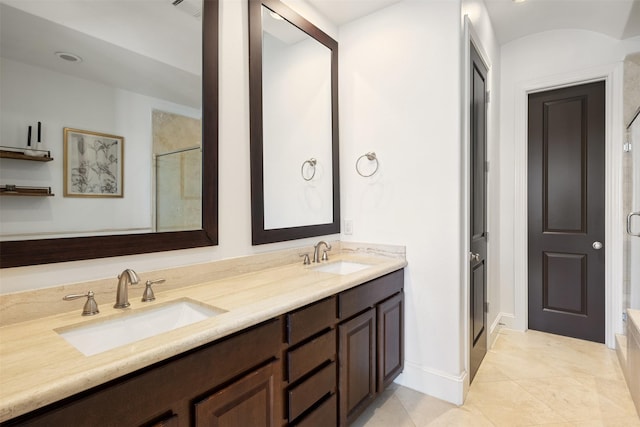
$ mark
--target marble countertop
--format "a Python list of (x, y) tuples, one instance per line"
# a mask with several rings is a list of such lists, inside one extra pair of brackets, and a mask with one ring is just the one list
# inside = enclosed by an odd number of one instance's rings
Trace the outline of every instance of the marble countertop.
[[(349, 274), (341, 275), (316, 271), (300, 263), (267, 269), (162, 292), (160, 287), (156, 288), (156, 300), (147, 304), (130, 297), (131, 307), (123, 310), (112, 308), (112, 302), (99, 305), (100, 312), (97, 316), (82, 317), (78, 308), (72, 311), (0, 327), (0, 422), (7, 420), (197, 347), (339, 292), (405, 267), (406, 259), (356, 254), (341, 254), (329, 262), (342, 260), (370, 264), (369, 268)], [(146, 339), (91, 356), (86, 356), (65, 341), (56, 331), (85, 323), (102, 321), (144, 308), (186, 298), (227, 311), (209, 319)]]

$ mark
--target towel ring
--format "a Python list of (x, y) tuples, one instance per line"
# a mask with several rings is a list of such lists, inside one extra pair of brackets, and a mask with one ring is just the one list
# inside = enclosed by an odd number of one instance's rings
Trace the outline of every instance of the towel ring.
[[(305, 181), (309, 181), (313, 179), (315, 175), (316, 171), (316, 167), (317, 161), (315, 158), (311, 158), (305, 161), (304, 161), (301, 167), (301, 174), (303, 178)], [(310, 177), (306, 177), (304, 172), (306, 163), (307, 164), (309, 164), (309, 168), (313, 170)]]
[[(367, 178), (365, 177), (370, 177), (374, 175), (377, 171), (379, 167), (379, 162), (375, 153), (376, 152), (367, 152), (359, 157), (357, 160), (355, 165), (357, 173), (361, 176)], [(359, 164), (361, 160), (366, 157), (369, 161), (375, 161), (375, 169), (369, 174), (364, 174), (360, 171)]]

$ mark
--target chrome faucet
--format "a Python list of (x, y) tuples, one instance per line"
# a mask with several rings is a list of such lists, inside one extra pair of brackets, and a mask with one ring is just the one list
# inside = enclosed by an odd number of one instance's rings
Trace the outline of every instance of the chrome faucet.
[(116, 301), (114, 308), (125, 308), (130, 306), (128, 299), (128, 284), (136, 284), (140, 281), (137, 275), (132, 269), (125, 269), (118, 277), (119, 280), (118, 283)]
[(323, 261), (327, 261), (328, 259), (326, 252), (326, 251), (331, 250), (331, 245), (324, 241), (319, 241), (314, 247), (314, 251), (313, 262), (316, 263), (320, 262), (320, 258), (319, 254), (320, 248), (323, 244), (326, 248), (326, 249), (323, 254), (322, 259)]

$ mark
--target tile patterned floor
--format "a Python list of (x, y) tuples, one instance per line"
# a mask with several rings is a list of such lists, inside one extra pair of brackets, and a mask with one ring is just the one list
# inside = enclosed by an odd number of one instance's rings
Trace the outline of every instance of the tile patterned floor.
[(373, 405), (356, 420), (353, 427), (492, 426), (508, 426), (585, 427), (600, 426), (615, 427), (640, 426), (640, 421), (630, 396), (615, 352), (600, 344), (532, 331), (525, 333), (503, 330), (499, 335), (494, 346), (487, 354), (470, 389), (464, 405), (459, 407), (394, 384), (380, 396)]

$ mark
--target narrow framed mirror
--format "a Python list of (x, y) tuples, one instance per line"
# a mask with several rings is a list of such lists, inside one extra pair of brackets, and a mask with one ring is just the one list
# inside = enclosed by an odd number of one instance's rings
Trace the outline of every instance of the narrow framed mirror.
[[(63, 8), (79, 8), (74, 11), (63, 10), (60, 5), (8, 0), (2, 4), (3, 18), (14, 17), (15, 21), (46, 25), (36, 31), (30, 24), (27, 30), (38, 37), (15, 37), (20, 25), (2, 25), (2, 114), (2, 140), (23, 147), (22, 129), (42, 119), (43, 138), (54, 160), (43, 164), (3, 158), (1, 178), (4, 184), (10, 179), (48, 183), (56, 197), (8, 197), (2, 199), (0, 227), (0, 264), (2, 268), (138, 254), (218, 245), (218, 0), (184, 0), (180, 2), (69, 2)], [(72, 127), (73, 136), (64, 130), (64, 147), (89, 157), (94, 139), (116, 135), (124, 146), (118, 179), (118, 198), (78, 194), (85, 190), (71, 186), (85, 168), (63, 148), (63, 130)], [(29, 58), (31, 40), (35, 40), (35, 46), (42, 49), (56, 43), (68, 49), (78, 49), (75, 55), (55, 54), (62, 59), (78, 56), (77, 64), (60, 62), (50, 66), (44, 61), (55, 61), (54, 52), (42, 51), (38, 58)], [(49, 78), (32, 79), (30, 86), (40, 88), (40, 97), (9, 96), (16, 85), (10, 78), (23, 78), (25, 71)], [(170, 199), (173, 190), (182, 201), (172, 219), (161, 206), (177, 206)], [(117, 27), (105, 28), (99, 26), (107, 15), (119, 19)], [(70, 86), (71, 81), (81, 82), (80, 90), (67, 90), (60, 98), (51, 94)], [(173, 140), (184, 139), (176, 146), (156, 143), (169, 133)], [(103, 167), (97, 160), (82, 160), (96, 169)], [(67, 178), (73, 191), (62, 191), (63, 182)], [(105, 192), (94, 185), (92, 193)], [(9, 98), (20, 101), (10, 105)], [(142, 22), (133, 19), (141, 15)]]
[(252, 241), (254, 245), (332, 234), (340, 232), (339, 154), (338, 117), (338, 42), (278, 0), (249, 0), (249, 29), (251, 156)]

